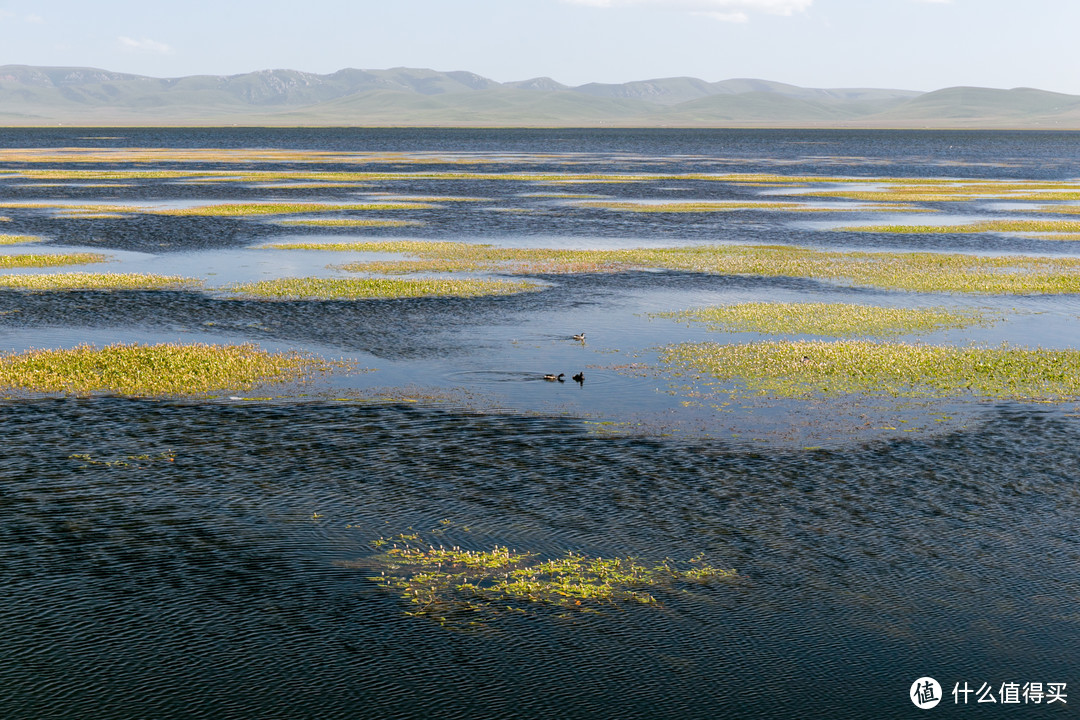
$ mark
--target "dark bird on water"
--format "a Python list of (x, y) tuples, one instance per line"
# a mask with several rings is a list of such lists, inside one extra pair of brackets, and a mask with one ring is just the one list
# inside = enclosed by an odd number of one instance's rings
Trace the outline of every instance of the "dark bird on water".
[(583, 331), (582, 333), (571, 336), (573, 340), (578, 341), (584, 342), (585, 340), (585, 334)]
[(564, 373), (561, 373), (557, 375), (551, 374), (544, 374), (544, 380), (549, 381), (555, 381), (564, 382)]
[(572, 376), (572, 380), (583, 385), (584, 377), (583, 371)]

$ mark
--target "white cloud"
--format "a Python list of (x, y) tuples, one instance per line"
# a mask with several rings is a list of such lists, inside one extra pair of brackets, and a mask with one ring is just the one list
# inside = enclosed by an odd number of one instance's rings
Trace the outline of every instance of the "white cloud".
[[(642, 6), (708, 16), (718, 20), (730, 22), (747, 22), (750, 13), (757, 12), (788, 16), (797, 11), (802, 11), (809, 8), (814, 0), (562, 0), (567, 3), (606, 8), (630, 6)], [(944, 0), (930, 0), (938, 3)]]
[(25, 16), (24, 20), (29, 23), (39, 24), (44, 22), (44, 18), (42, 16), (34, 14), (29, 15)]
[(145, 38), (138, 40), (123, 36), (116, 38), (123, 49), (131, 51), (146, 52), (165, 55), (172, 54), (173, 50), (169, 45)]

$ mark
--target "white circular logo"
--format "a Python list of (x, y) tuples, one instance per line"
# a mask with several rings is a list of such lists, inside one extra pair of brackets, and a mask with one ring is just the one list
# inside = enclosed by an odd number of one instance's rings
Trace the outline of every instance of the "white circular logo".
[(921, 677), (914, 682), (911, 687), (909, 692), (909, 696), (914, 704), (921, 709), (929, 709), (938, 705), (942, 698), (941, 687), (937, 681), (930, 677)]

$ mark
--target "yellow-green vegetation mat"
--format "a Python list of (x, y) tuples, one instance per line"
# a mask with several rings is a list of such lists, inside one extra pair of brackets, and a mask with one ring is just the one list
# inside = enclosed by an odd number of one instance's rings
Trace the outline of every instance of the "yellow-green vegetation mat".
[(202, 395), (216, 391), (248, 390), (262, 384), (295, 381), (330, 369), (329, 363), (293, 353), (270, 353), (252, 345), (160, 344), (156, 345), (114, 344), (99, 349), (88, 344), (69, 349), (34, 350), (0, 357), (0, 389), (40, 393), (88, 394), (103, 393), (137, 396), (175, 396)]
[(990, 257), (977, 255), (918, 252), (840, 252), (776, 245), (727, 245), (609, 250), (570, 250), (531, 248), (501, 248), (483, 244), (424, 241), (386, 241), (378, 242), (281, 243), (265, 247), (316, 250), (393, 253), (422, 258), (426, 265), (410, 261), (353, 262), (340, 267), (351, 272), (379, 273), (464, 270), (524, 274), (606, 272), (648, 268), (660, 268), (727, 275), (788, 276), (920, 292), (952, 292), (994, 294), (1051, 294), (1080, 292), (1080, 258), (1019, 256)]
[(166, 276), (151, 274), (117, 273), (95, 273), (74, 272), (64, 273), (0, 275), (0, 287), (44, 291), (88, 290), (176, 290), (198, 289), (203, 285), (200, 280), (175, 276)]
[(833, 183), (870, 184), (875, 188), (818, 188), (800, 191), (800, 196), (824, 197), (879, 202), (958, 202), (980, 200), (1038, 201), (1047, 200), (1066, 201), (1080, 199), (1080, 184), (1073, 181), (997, 181), (953, 179), (872, 178), (858, 179), (850, 178), (846, 179), (830, 179)]
[(255, 297), (274, 299), (344, 299), (349, 300), (391, 298), (410, 298), (439, 296), (472, 297), (492, 295), (501, 295), (538, 290), (542, 287), (533, 283), (470, 279), (452, 279), (402, 280), (378, 278), (287, 278), (236, 285), (230, 288), (233, 293)]
[(424, 225), (421, 221), (410, 220), (343, 218), (336, 219), (310, 219), (281, 221), (280, 225), (293, 226), (336, 227), (402, 227)]
[(986, 233), (990, 232), (1007, 233), (1080, 233), (1080, 221), (1060, 220), (990, 220), (954, 225), (876, 225), (843, 227), (838, 229), (844, 231), (873, 232), (907, 234)]
[(0, 236), (0, 245), (7, 245), (28, 243), (40, 241), (42, 239), (37, 236), (4, 234)]
[(616, 201), (585, 201), (576, 203), (574, 207), (635, 212), (640, 213), (692, 213), (725, 212), (741, 210), (811, 211), (815, 209), (799, 203), (785, 202), (708, 201), (686, 202), (638, 202)]
[(842, 337), (865, 336), (889, 336), (913, 333), (923, 333), (950, 328), (961, 328), (989, 322), (984, 313), (973, 309), (953, 310), (942, 308), (897, 308), (839, 303), (793, 303), (752, 302), (725, 306), (707, 307), (672, 313), (657, 313), (654, 317), (665, 317), (680, 321), (704, 323), (710, 330), (724, 332), (750, 332), (770, 334), (815, 335)]
[(734, 382), (743, 386), (748, 394), (798, 398), (821, 396), (858, 395), (885, 397), (974, 397), (1036, 401), (1058, 401), (1080, 397), (1080, 351), (1013, 348), (941, 347), (902, 343), (880, 343), (853, 340), (847, 341), (776, 341), (744, 344), (692, 343), (674, 345), (662, 350), (661, 361), (672, 369), (697, 373), (722, 383)]
[(34, 254), (0, 255), (0, 269), (22, 268), (29, 267), (46, 267), (107, 262), (108, 256), (97, 253), (68, 253), (64, 254)]
[(348, 210), (355, 211), (410, 210), (434, 208), (432, 204), (401, 202), (382, 202), (380, 203), (356, 203), (340, 204), (318, 203), (249, 203), (217, 204), (184, 208), (141, 210), (145, 213), (178, 216), (200, 216), (229, 217), (328, 212)]
[(736, 571), (708, 566), (699, 557), (680, 569), (670, 562), (652, 565), (630, 558), (591, 557), (570, 552), (560, 558), (541, 561), (535, 553), (520, 552), (497, 546), (488, 552), (429, 546), (414, 534), (375, 541), (381, 552), (370, 559), (378, 574), (371, 577), (382, 586), (408, 600), (413, 608), (407, 614), (426, 617), (441, 623), (467, 622), (479, 613), (527, 612), (530, 607), (541, 606), (554, 607), (564, 611), (595, 611), (606, 606), (631, 605), (659, 605), (658, 592), (673, 593), (693, 585), (733, 577)]

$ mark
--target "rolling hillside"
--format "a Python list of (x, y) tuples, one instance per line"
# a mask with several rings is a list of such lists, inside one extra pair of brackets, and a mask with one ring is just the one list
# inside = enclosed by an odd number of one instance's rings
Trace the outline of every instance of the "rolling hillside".
[(218, 124), (400, 126), (579, 126), (1008, 128), (1080, 129), (1080, 97), (1031, 89), (948, 88), (929, 92), (865, 88), (814, 89), (755, 79), (733, 79), (714, 83), (686, 76), (615, 84), (590, 83), (572, 88), (545, 77), (502, 84), (472, 73), (403, 68), (380, 70), (347, 69), (324, 75), (288, 70), (266, 70), (238, 75), (155, 78), (96, 69), (0, 65), (0, 125), (214, 125)]

